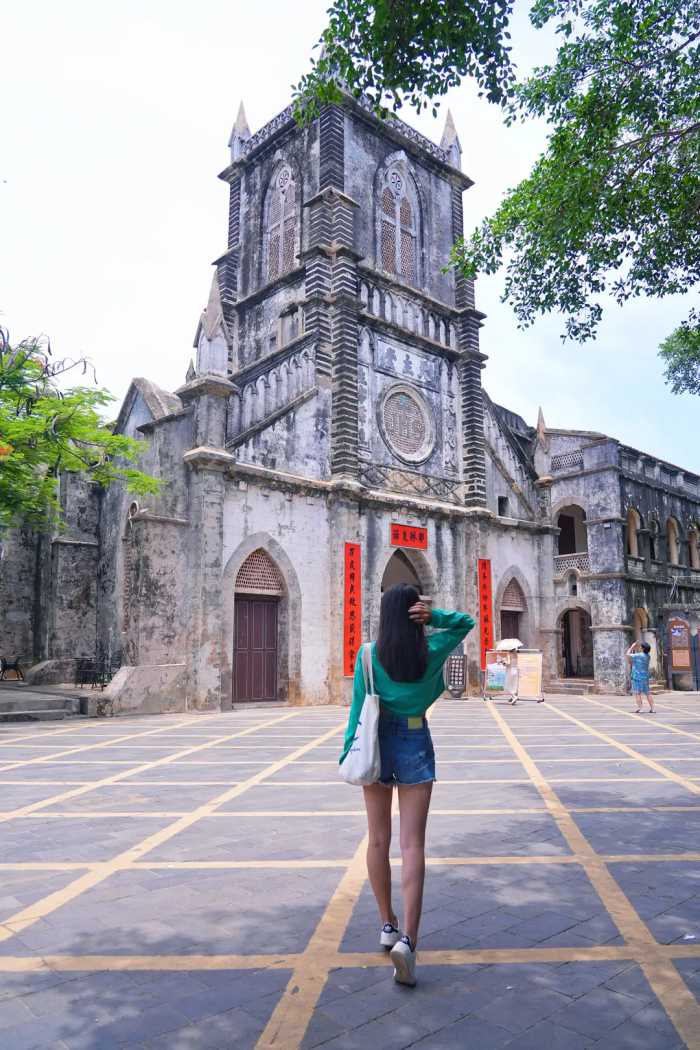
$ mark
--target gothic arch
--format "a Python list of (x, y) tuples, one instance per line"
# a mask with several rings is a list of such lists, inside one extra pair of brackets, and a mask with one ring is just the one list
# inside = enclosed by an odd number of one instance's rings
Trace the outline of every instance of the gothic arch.
[(393, 548), (389, 554), (381, 559), (379, 571), (375, 576), (376, 582), (371, 588), (369, 595), (369, 621), (365, 629), (365, 634), (375, 636), (378, 627), (381, 596), (381, 583), (383, 579), (388, 565), (397, 550), (405, 557), (412, 571), (420, 582), (423, 594), (433, 597), (437, 594), (437, 582), (435, 573), (430, 561), (421, 550), (406, 548)]
[[(272, 167), (268, 169), (263, 186), (259, 236), (260, 254), (260, 284), (265, 285), (292, 270), (298, 265), (297, 257), (301, 250), (301, 225), (303, 189), (300, 169), (293, 159), (277, 151), (273, 159)], [(280, 184), (285, 172), (289, 173), (288, 183), (293, 189), (293, 206), (285, 213), (284, 201), (290, 190), (283, 190)], [(280, 241), (277, 246), (277, 268), (271, 267), (271, 254), (274, 250), (274, 226), (279, 226)], [(285, 240), (285, 225), (293, 220), (293, 234), (290, 240)], [(281, 213), (277, 215), (276, 208), (281, 207)]]
[[(405, 275), (400, 265), (387, 271), (413, 287), (420, 287), (424, 279), (427, 236), (427, 211), (424, 193), (406, 153), (400, 150), (388, 155), (377, 169), (374, 180), (373, 193), (375, 232), (375, 263), (379, 269), (384, 270), (382, 246), (382, 226), (388, 218), (382, 206), (385, 190), (390, 191), (389, 182), (392, 172), (398, 172), (402, 179), (401, 188), (394, 187), (396, 206), (395, 228), (400, 237), (403, 228), (408, 243), (410, 230), (414, 230), (414, 264), (412, 276)], [(395, 248), (398, 259), (401, 255), (401, 248), (397, 241)], [(410, 210), (410, 221), (403, 206), (405, 201)]]
[(626, 525), (626, 549), (628, 555), (635, 558), (640, 557), (639, 532), (643, 527), (643, 520), (639, 511), (635, 506), (630, 505), (627, 512)]
[(234, 653), (235, 587), (240, 569), (251, 554), (260, 549), (270, 557), (281, 575), (284, 591), (280, 598), (278, 628), (278, 664), (279, 698), (292, 703), (298, 702), (300, 694), (301, 670), (301, 589), (296, 571), (289, 557), (282, 546), (266, 532), (259, 532), (251, 535), (241, 542), (228, 559), (222, 575), (223, 603), (223, 635), (221, 644), (222, 664), (222, 709), (230, 709), (232, 701)]
[(497, 641), (501, 641), (501, 608), (505, 592), (512, 580), (516, 581), (524, 597), (525, 607), (521, 615), (521, 633), (525, 636), (520, 639), (526, 646), (533, 647), (533, 634), (535, 627), (535, 609), (531, 589), (526, 578), (518, 566), (512, 565), (503, 572), (496, 590), (493, 609), (494, 609), (495, 631)]

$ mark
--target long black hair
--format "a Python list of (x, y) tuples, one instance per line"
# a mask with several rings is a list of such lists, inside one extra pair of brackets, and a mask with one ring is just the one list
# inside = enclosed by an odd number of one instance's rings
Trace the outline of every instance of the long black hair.
[(398, 682), (413, 682), (422, 678), (425, 673), (427, 665), (427, 644), (423, 625), (412, 621), (409, 617), (408, 610), (419, 601), (419, 593), (415, 587), (403, 583), (392, 586), (384, 592), (381, 602), (379, 627), (376, 648), (378, 660), (390, 678)]

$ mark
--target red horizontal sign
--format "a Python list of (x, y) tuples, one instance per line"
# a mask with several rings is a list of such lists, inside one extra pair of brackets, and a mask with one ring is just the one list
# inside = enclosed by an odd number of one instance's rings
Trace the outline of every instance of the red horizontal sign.
[(390, 541), (392, 546), (407, 547), (421, 549), (427, 549), (428, 545), (428, 535), (427, 528), (408, 525), (397, 523), (391, 523), (390, 528)]

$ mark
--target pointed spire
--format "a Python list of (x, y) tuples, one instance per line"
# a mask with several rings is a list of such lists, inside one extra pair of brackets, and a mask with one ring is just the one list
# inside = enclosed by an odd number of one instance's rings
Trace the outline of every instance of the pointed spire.
[(202, 316), (202, 325), (206, 336), (208, 340), (212, 340), (218, 331), (223, 325), (224, 318), (217, 270), (214, 271), (207, 304)]
[(231, 152), (231, 159), (232, 163), (240, 158), (242, 154), (242, 144), (251, 138), (251, 133), (247, 121), (243, 101), (241, 100), (236, 120), (232, 129), (228, 144)]
[(196, 377), (196, 373), (193, 360), (190, 358), (189, 366), (187, 370), (185, 381), (187, 383), (191, 383)]
[(542, 408), (541, 406), (539, 407), (536, 431), (536, 436), (538, 444), (545, 446), (546, 442), (546, 434), (547, 430)]
[(441, 148), (447, 151), (449, 161), (454, 167), (461, 168), (461, 159), (462, 151), (461, 146), (451, 110), (448, 108), (445, 124), (441, 141)]

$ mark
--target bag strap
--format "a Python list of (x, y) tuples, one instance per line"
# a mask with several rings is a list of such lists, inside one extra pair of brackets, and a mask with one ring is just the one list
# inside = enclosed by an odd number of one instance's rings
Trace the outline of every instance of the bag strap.
[(371, 647), (371, 643), (365, 643), (362, 647), (362, 661), (365, 690), (366, 694), (373, 695), (375, 694), (374, 686)]

